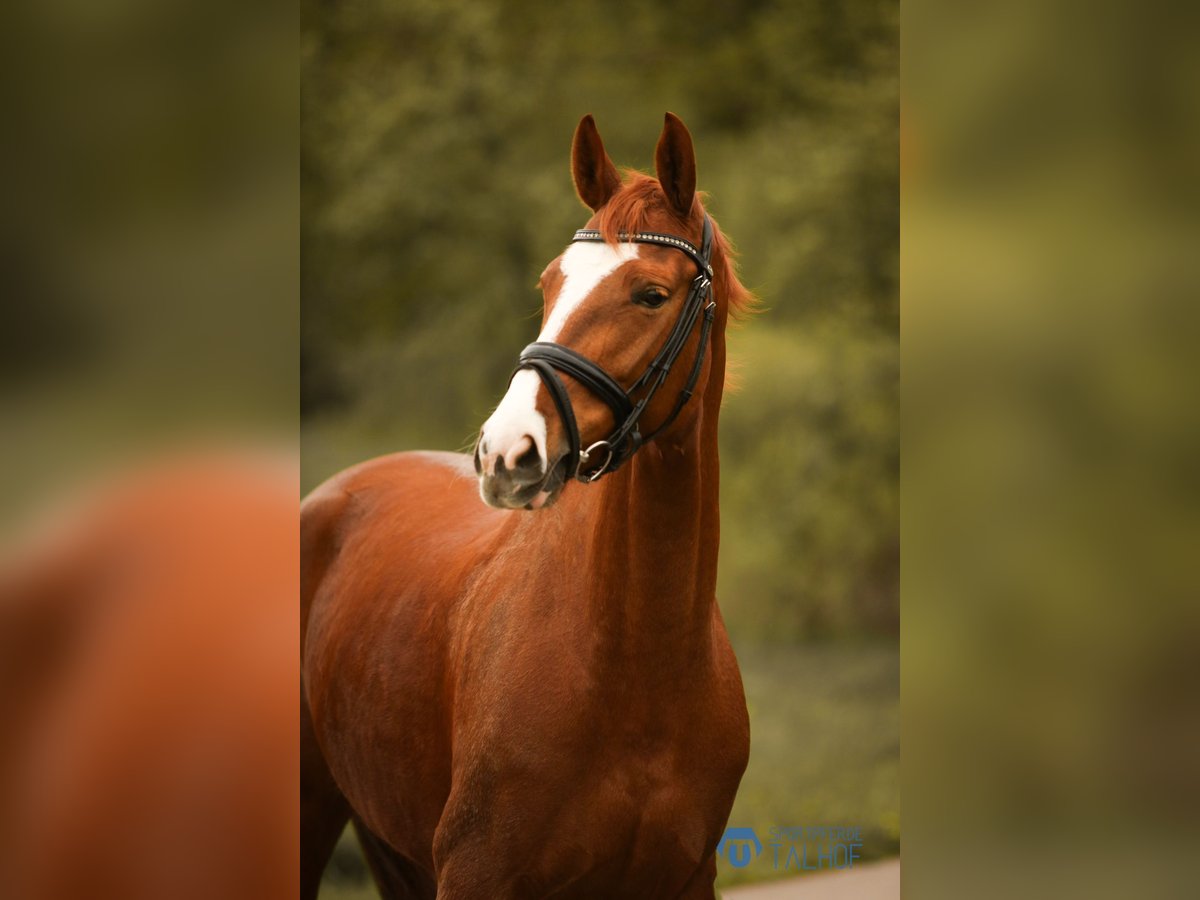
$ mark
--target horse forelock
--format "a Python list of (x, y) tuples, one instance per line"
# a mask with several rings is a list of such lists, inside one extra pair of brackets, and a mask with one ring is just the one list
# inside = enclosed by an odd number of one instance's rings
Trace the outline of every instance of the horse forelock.
[[(657, 179), (635, 170), (626, 170), (624, 184), (598, 212), (597, 228), (608, 243), (616, 243), (620, 232), (633, 232), (645, 230), (685, 232), (689, 225), (670, 205)], [(695, 218), (702, 208), (698, 196), (693, 202), (692, 215), (688, 218)]]

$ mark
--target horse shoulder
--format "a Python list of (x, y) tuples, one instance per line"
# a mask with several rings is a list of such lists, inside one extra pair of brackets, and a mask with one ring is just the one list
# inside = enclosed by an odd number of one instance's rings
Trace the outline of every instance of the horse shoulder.
[[(445, 539), (463, 530), (477, 529), (489, 511), (477, 497), (471, 459), (463, 454), (418, 451), (393, 454), (370, 460), (340, 472), (315, 489), (302, 503), (300, 533), (302, 576), (302, 630), (306, 630), (310, 609), (320, 587), (347, 546), (352, 545), (360, 563), (363, 552), (380, 565), (395, 566), (395, 553), (426, 542), (446, 543)], [(384, 554), (377, 549), (389, 544), (393, 553)]]
[(457, 601), (477, 543), (495, 532), (493, 513), (479, 499), (469, 461), (452, 454), (404, 453), (376, 459), (344, 471), (314, 491), (304, 503), (301, 532), (308, 620), (302, 665), (316, 733), (335, 779), (357, 813), (372, 831), (415, 859), (425, 858), (449, 788), (445, 676), (449, 616)]

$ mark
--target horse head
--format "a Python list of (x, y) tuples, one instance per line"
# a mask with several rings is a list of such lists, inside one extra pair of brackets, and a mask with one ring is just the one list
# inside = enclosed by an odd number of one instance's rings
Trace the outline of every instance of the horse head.
[(722, 328), (726, 316), (714, 295), (713, 257), (724, 265), (727, 251), (697, 196), (695, 156), (691, 136), (681, 119), (668, 112), (655, 154), (656, 178), (630, 170), (623, 179), (607, 153), (590, 114), (579, 122), (572, 146), (572, 172), (578, 195), (594, 214), (564, 251), (543, 270), (539, 284), (544, 296), (543, 325), (536, 341), (525, 349), (503, 399), (482, 428), (474, 451), (483, 500), (493, 507), (540, 509), (553, 502), (570, 479), (592, 482), (622, 466), (646, 441), (670, 439), (694, 427), (698, 397), (706, 388), (713, 355), (706, 354), (714, 321)]

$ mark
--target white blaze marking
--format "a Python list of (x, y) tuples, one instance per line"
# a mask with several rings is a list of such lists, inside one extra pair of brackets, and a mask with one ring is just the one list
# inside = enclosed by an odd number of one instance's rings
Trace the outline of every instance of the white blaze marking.
[[(535, 408), (536, 391), (540, 383), (539, 376), (532, 370), (523, 369), (514, 375), (507, 392), (496, 409), (483, 426), (482, 437), (486, 453), (505, 456), (510, 448), (526, 434), (533, 439), (542, 460), (546, 461), (546, 423), (544, 418)], [(485, 470), (489, 475), (492, 467), (485, 464)]]
[[(622, 264), (639, 256), (640, 244), (624, 243), (614, 246), (604, 243), (588, 242), (571, 244), (560, 259), (560, 267), (564, 280), (553, 309), (538, 337), (538, 341), (553, 342), (570, 317), (602, 280)], [(524, 435), (532, 437), (544, 466), (548, 458), (546, 447), (546, 421), (535, 405), (540, 378), (533, 370), (524, 369), (515, 374), (503, 399), (483, 426), (482, 433), (487, 453), (498, 453), (503, 457)]]
[(571, 244), (561, 258), (560, 267), (564, 280), (553, 309), (538, 338), (539, 341), (554, 341), (570, 316), (603, 279), (624, 262), (638, 257), (640, 245), (633, 243), (617, 244), (615, 248), (607, 243), (591, 242), (583, 242)]

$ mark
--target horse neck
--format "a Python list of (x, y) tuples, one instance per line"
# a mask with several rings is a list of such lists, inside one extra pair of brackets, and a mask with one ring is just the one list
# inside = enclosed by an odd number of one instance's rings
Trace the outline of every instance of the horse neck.
[(639, 658), (653, 665), (667, 666), (680, 655), (707, 649), (715, 597), (719, 535), (719, 471), (717, 429), (724, 370), (724, 346), (718, 335), (714, 335), (709, 380), (691, 426), (676, 434), (668, 432), (640, 450), (623, 469), (591, 486), (575, 488), (591, 506), (586, 517), (587, 608), (599, 635), (604, 636), (628, 658)]

